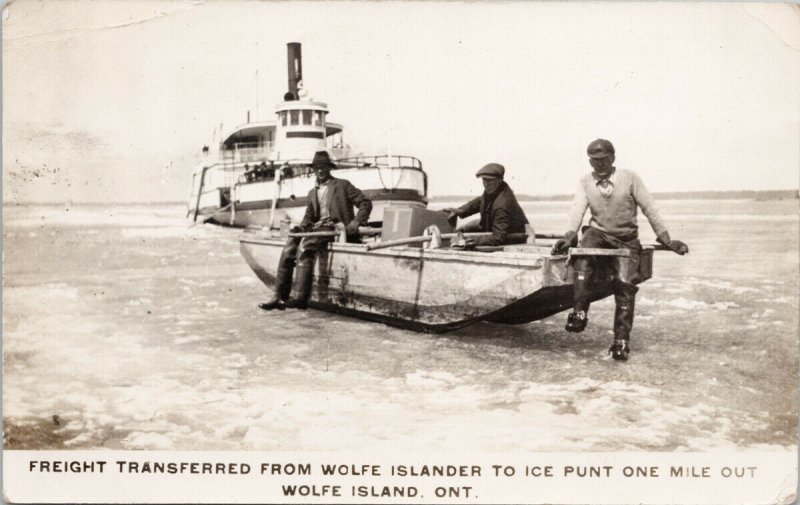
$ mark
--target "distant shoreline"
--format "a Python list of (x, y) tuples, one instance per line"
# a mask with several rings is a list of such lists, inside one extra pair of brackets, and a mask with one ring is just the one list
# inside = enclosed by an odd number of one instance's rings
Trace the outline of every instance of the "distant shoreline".
[(112, 206), (123, 206), (163, 205), (165, 206), (178, 205), (186, 205), (186, 201), (144, 201), (106, 202), (84, 202), (80, 201), (62, 202), (8, 202), (4, 201), (2, 206), (7, 207), (40, 206), (89, 206), (93, 207)]
[[(676, 192), (656, 192), (652, 195), (657, 199), (664, 200), (753, 200), (760, 201), (775, 200), (800, 199), (800, 190), (793, 189), (789, 190), (747, 190), (725, 191), (698, 191)], [(517, 194), (517, 200), (522, 201), (572, 201), (573, 194), (547, 195), (537, 195)], [(429, 197), (429, 202), (462, 200), (468, 200), (475, 197), (468, 195), (448, 195), (446, 196), (435, 196)]]
[[(800, 190), (794, 189), (788, 190), (755, 190), (660, 192), (653, 193), (654, 198), (662, 200), (752, 200), (761, 201), (784, 200), (800, 200)], [(16, 206), (108, 206), (175, 205), (186, 205), (185, 201), (96, 202), (9, 202), (3, 201), (3, 207)], [(517, 194), (517, 199), (524, 202), (547, 201), (571, 201), (573, 194), (544, 195), (537, 195)], [(438, 195), (429, 197), (429, 202), (440, 202), (467, 201), (476, 195)]]

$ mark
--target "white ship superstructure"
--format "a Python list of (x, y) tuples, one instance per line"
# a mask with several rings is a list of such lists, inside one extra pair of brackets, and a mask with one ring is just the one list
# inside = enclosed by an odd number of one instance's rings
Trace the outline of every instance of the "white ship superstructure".
[(427, 177), (419, 160), (409, 156), (359, 156), (343, 141), (343, 125), (327, 121), (328, 109), (326, 103), (312, 100), (303, 89), (300, 44), (291, 42), (288, 46), (289, 90), (275, 110), (276, 120), (244, 124), (234, 129), (220, 144), (215, 153), (207, 153), (206, 159), (194, 171), (189, 207), (193, 219), (235, 226), (257, 226), (278, 227), (280, 221), (287, 219), (295, 223), (301, 220), (305, 210), (307, 194), (314, 184), (314, 177), (308, 165), (317, 151), (326, 150), (338, 166), (332, 171), (335, 177), (347, 179), (374, 202), (370, 222), (380, 222), (385, 206), (427, 206)]

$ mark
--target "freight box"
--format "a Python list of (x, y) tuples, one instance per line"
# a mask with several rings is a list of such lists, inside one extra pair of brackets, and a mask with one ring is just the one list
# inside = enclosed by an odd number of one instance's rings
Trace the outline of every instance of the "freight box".
[(452, 233), (455, 226), (447, 221), (448, 213), (440, 211), (432, 211), (427, 209), (414, 207), (386, 207), (384, 211), (382, 225), (382, 241), (392, 240), (411, 237), (420, 236), (429, 225), (437, 225), (439, 229), (442, 233)]

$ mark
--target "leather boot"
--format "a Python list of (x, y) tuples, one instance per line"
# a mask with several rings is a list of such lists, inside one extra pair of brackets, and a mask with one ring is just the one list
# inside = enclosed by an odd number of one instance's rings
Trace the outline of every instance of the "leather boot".
[(314, 264), (313, 260), (298, 261), (295, 271), (293, 291), (293, 295), (285, 302), (285, 307), (303, 310), (307, 309), (312, 287), (313, 277), (313, 268)]
[(259, 308), (269, 311), (272, 310), (285, 310), (285, 301), (289, 296), (292, 284), (292, 268), (279, 268), (277, 272), (276, 279), (275, 295), (268, 302), (259, 304)]
[(629, 344), (627, 340), (617, 340), (615, 339), (612, 345), (609, 349), (609, 354), (611, 354), (612, 358), (617, 361), (627, 361), (630, 353), (630, 349)]
[(573, 312), (568, 315), (568, 320), (565, 329), (569, 332), (579, 333), (583, 331), (588, 323), (588, 318), (585, 312), (581, 311)]

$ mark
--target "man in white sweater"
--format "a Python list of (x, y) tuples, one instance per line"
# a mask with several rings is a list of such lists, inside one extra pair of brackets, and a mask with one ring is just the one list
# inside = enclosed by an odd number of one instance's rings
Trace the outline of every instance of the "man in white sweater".
[[(569, 216), (568, 227), (564, 237), (555, 243), (553, 254), (564, 253), (569, 247), (577, 245), (578, 232), (587, 208), (592, 212), (589, 225), (584, 227), (580, 247), (595, 248), (626, 249), (630, 251), (627, 268), (622, 268), (615, 262), (615, 272), (612, 288), (615, 296), (614, 341), (609, 352), (615, 360), (627, 361), (630, 351), (629, 342), (633, 321), (635, 297), (639, 280), (639, 262), (641, 245), (638, 239), (637, 208), (641, 208), (657, 236), (658, 241), (680, 255), (688, 253), (688, 246), (681, 241), (672, 240), (650, 194), (640, 179), (634, 172), (614, 167), (615, 155), (614, 147), (608, 140), (598, 139), (589, 144), (587, 151), (593, 171), (582, 178), (575, 195)], [(584, 330), (588, 322), (587, 314), (591, 295), (591, 279), (597, 260), (580, 256), (574, 263), (574, 310), (568, 317), (566, 331), (579, 332)]]

